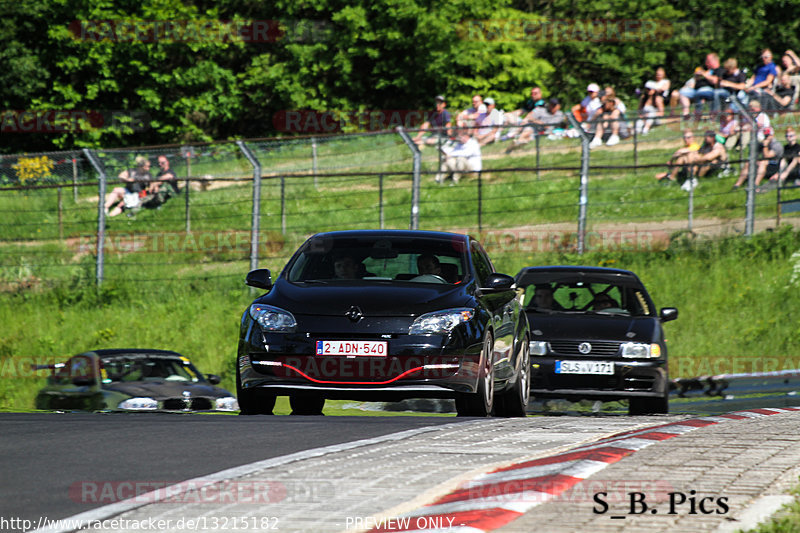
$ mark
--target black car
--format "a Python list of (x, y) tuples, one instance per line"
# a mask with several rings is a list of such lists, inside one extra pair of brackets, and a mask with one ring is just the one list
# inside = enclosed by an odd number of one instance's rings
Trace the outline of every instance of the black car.
[(64, 363), (36, 367), (51, 370), (47, 385), (38, 392), (35, 401), (36, 408), (51, 410), (128, 411), (176, 410), (185, 411), (238, 411), (237, 401), (230, 392), (216, 386), (221, 381), (217, 375), (203, 375), (185, 356), (173, 351), (149, 349), (104, 349), (77, 354)]
[(667, 362), (667, 350), (662, 323), (677, 318), (678, 309), (666, 307), (659, 312), (638, 277), (630, 271), (610, 268), (575, 266), (524, 267), (516, 276), (517, 286), (525, 289), (524, 303), (530, 326), (531, 376), (531, 394), (537, 398), (563, 398), (571, 401), (590, 399), (606, 401), (628, 399), (630, 414), (667, 413), (669, 386)]
[(524, 416), (529, 396), (529, 369), (527, 321), (512, 276), (497, 273), (481, 245), (470, 236), (439, 232), (388, 230), (325, 232), (311, 237), (298, 249), (273, 284), (269, 269), (253, 270), (247, 275), (246, 284), (270, 291), (255, 300), (242, 316), (237, 365), (237, 394), (242, 414), (272, 413), (276, 395), (289, 395), (293, 414), (320, 414), (326, 399), (393, 401), (411, 398), (454, 398), (459, 416)]

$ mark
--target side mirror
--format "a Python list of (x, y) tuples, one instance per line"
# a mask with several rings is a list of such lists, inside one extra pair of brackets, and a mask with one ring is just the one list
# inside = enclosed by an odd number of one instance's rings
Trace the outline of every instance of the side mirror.
[(257, 269), (249, 272), (246, 277), (245, 281), (246, 285), (267, 290), (270, 290), (273, 285), (272, 283), (270, 270), (266, 269)]
[(510, 290), (513, 286), (515, 282), (514, 278), (508, 275), (499, 273), (494, 273), (489, 275), (486, 281), (485, 286), (480, 289), (484, 290)]
[(666, 307), (661, 309), (660, 314), (660, 318), (662, 322), (665, 322), (677, 319), (678, 315), (678, 309), (673, 307)]
[(220, 376), (213, 374), (208, 374), (207, 373), (206, 378), (210, 384), (214, 385), (218, 385), (221, 381), (221, 380)]

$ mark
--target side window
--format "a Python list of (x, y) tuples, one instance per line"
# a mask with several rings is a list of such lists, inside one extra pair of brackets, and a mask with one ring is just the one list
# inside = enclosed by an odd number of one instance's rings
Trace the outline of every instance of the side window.
[(473, 241), (472, 244), (472, 259), (478, 279), (479, 286), (484, 286), (490, 274), (492, 274), (494, 270), (490, 261), (483, 250), (477, 242)]

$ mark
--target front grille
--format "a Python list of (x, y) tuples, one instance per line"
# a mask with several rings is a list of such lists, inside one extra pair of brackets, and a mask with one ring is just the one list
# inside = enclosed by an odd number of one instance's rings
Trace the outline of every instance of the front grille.
[[(552, 353), (556, 355), (592, 357), (612, 357), (617, 355), (619, 351), (620, 342), (616, 341), (550, 341), (549, 343)], [(579, 351), (579, 345), (584, 342), (588, 342), (591, 346), (591, 352), (584, 354)]]
[[(197, 397), (193, 397), (188, 400), (189, 406), (189, 410), (212, 410), (212, 403), (209, 398)], [(182, 398), (171, 398), (163, 401), (163, 409), (168, 410), (183, 410), (188, 407)]]

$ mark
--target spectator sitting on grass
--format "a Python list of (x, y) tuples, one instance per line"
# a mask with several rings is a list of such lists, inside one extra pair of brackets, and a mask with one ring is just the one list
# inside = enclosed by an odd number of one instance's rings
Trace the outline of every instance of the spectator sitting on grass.
[(779, 83), (774, 89), (770, 87), (764, 90), (763, 99), (766, 105), (766, 110), (776, 110), (780, 111), (789, 109), (792, 102), (795, 98), (795, 87), (792, 85), (791, 78), (788, 74), (784, 73), (779, 76)]
[(587, 95), (580, 103), (573, 106), (571, 110), (575, 118), (580, 122), (589, 122), (593, 120), (596, 114), (602, 106), (599, 94), (600, 90), (598, 84), (594, 83), (590, 83), (587, 87)]
[(694, 171), (695, 176), (700, 177), (708, 176), (720, 169), (726, 164), (728, 159), (727, 152), (724, 145), (721, 140), (712, 129), (705, 132), (703, 143), (698, 150), (698, 151), (690, 155), (696, 164)]
[(503, 124), (503, 117), (501, 112), (496, 108), (496, 104), (494, 98), (486, 98), (484, 102), (488, 112), (479, 120), (477, 125), (479, 128), (476, 137), (480, 146), (484, 146), (493, 142), (499, 138), (500, 129)]
[(164, 155), (159, 155), (158, 160), (160, 170), (156, 177), (155, 181), (151, 182), (147, 189), (147, 194), (142, 202), (142, 206), (148, 208), (158, 208), (179, 192), (176, 175), (170, 168), (169, 159)]
[[(761, 100), (765, 94), (765, 90), (772, 87), (775, 79), (778, 75), (777, 67), (772, 60), (772, 53), (770, 49), (766, 48), (762, 50), (760, 57), (762, 64), (756, 68), (754, 75), (747, 81), (746, 86), (747, 93), (751, 99), (756, 99)], [(763, 100), (762, 103), (762, 108), (765, 108)]]
[(521, 127), (522, 119), (527, 116), (538, 107), (544, 107), (546, 104), (542, 96), (541, 87), (535, 86), (531, 88), (530, 97), (519, 109), (504, 114), (504, 121), (507, 126), (511, 126), (507, 135), (503, 136), (500, 140), (510, 140), (517, 136), (521, 133)]
[[(774, 137), (774, 130), (770, 127), (763, 129), (764, 139), (758, 144), (758, 156), (755, 186), (758, 187), (763, 179), (769, 178), (778, 173), (783, 152), (783, 146)], [(748, 179), (749, 161), (745, 160), (742, 166), (739, 178), (732, 188), (737, 189)], [(757, 188), (757, 192), (764, 192), (768, 187), (763, 188), (765, 189)]]
[(438, 94), (435, 98), (435, 110), (429, 113), (426, 121), (420, 127), (419, 131), (412, 141), (419, 146), (442, 144), (449, 139), (450, 131), (452, 124), (451, 114), (447, 110), (445, 97)]
[(783, 158), (786, 163), (785, 167), (780, 173), (778, 178), (779, 184), (783, 185), (787, 181), (796, 186), (800, 185), (800, 144), (797, 143), (797, 136), (794, 128), (788, 127), (785, 134), (787, 142), (784, 146)]
[(672, 155), (667, 165), (668, 171), (656, 175), (655, 178), (660, 181), (668, 180), (673, 182), (677, 180), (678, 173), (683, 170), (685, 171), (689, 162), (689, 155), (696, 152), (701, 146), (695, 142), (692, 131), (688, 129), (684, 131), (682, 138), (684, 146), (676, 150)]
[(459, 113), (456, 122), (458, 127), (473, 127), (487, 114), (487, 108), (484, 103), (481, 95), (475, 94), (472, 99), (472, 106)]
[(620, 127), (622, 120), (622, 113), (618, 106), (618, 103), (612, 92), (612, 96), (604, 96), (603, 103), (600, 113), (596, 116), (596, 124), (594, 136), (590, 144), (590, 148), (594, 148), (603, 144), (603, 137), (606, 132), (610, 132), (606, 142), (607, 146), (614, 146), (620, 142)]
[(119, 215), (126, 209), (135, 209), (141, 207), (142, 199), (146, 196), (148, 187), (152, 179), (150, 172), (150, 162), (148, 157), (139, 155), (134, 159), (135, 168), (123, 170), (118, 176), (121, 181), (125, 182), (124, 187), (116, 187), (110, 193), (106, 195), (104, 207), (107, 214), (111, 217)]
[(639, 113), (642, 118), (637, 123), (637, 131), (645, 136), (654, 124), (656, 119), (664, 116), (665, 103), (665, 99), (669, 98), (670, 88), (670, 80), (666, 78), (664, 67), (658, 67), (655, 73), (655, 79), (646, 82), (640, 98)]
[(525, 126), (519, 137), (507, 151), (507, 153), (513, 149), (529, 142), (535, 133), (551, 133), (554, 127), (564, 125), (566, 121), (566, 117), (561, 109), (559, 98), (550, 98), (546, 107), (537, 107), (524, 119), (523, 123)]
[(472, 135), (469, 129), (464, 129), (459, 132), (457, 143), (453, 146), (443, 146), (441, 149), (445, 157), (441, 164), (439, 171), (435, 177), (435, 182), (442, 184), (447, 177), (453, 176), (451, 185), (457, 184), (462, 173), (480, 172), (482, 168), (481, 150), (477, 140)]

